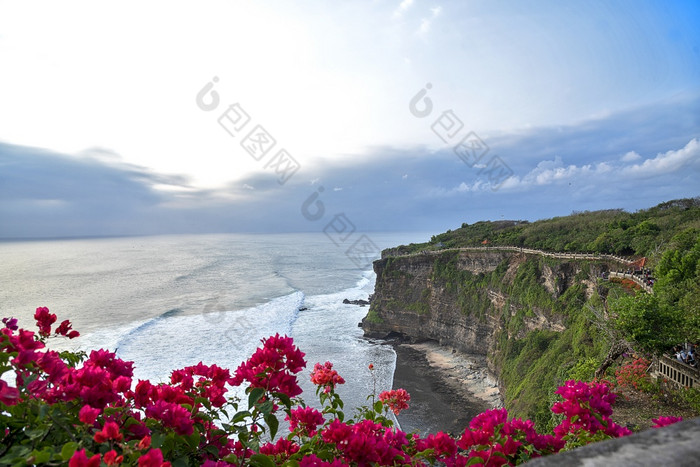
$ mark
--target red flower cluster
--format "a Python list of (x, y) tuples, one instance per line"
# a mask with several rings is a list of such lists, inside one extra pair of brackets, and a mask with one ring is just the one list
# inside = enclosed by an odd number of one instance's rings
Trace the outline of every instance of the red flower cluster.
[[(520, 457), (532, 458), (551, 453), (557, 452), (565, 445), (564, 441), (551, 435), (542, 435), (537, 433), (532, 422), (519, 419), (509, 419), (506, 409), (492, 409), (478, 415), (474, 418), (457, 443), (458, 447), (468, 452), (466, 458), (468, 462), (474, 462), (473, 459), (480, 459), (485, 465), (492, 466), (509, 465), (514, 462)], [(456, 463), (461, 466), (459, 457)]]
[(293, 343), (293, 339), (289, 337), (276, 335), (262, 340), (263, 346), (257, 349), (253, 355), (236, 369), (235, 376), (231, 382), (235, 387), (246, 381), (253, 387), (259, 387), (271, 392), (277, 392), (282, 393), (290, 397), (294, 397), (302, 393), (302, 389), (298, 385), (295, 374), (301, 371), (306, 365), (303, 354)]
[[(378, 402), (353, 419), (345, 422), (339, 395), (326, 395), (344, 381), (329, 362), (316, 364), (310, 380), (318, 386), (323, 412), (289, 399), (301, 393), (295, 375), (307, 364), (290, 337), (277, 335), (262, 340), (263, 346), (237, 368), (233, 379), (227, 369), (201, 363), (172, 372), (169, 385), (139, 381), (132, 391), (133, 363), (118, 359), (115, 354), (105, 350), (93, 351), (80, 367), (76, 365), (85, 355), (64, 359), (57, 352), (45, 350), (44, 342), (57, 318), (42, 307), (35, 314), (41, 337), (17, 327), (16, 319), (3, 319), (0, 331), (0, 361), (15, 372), (17, 388), (0, 379), (0, 412), (14, 414), (37, 418), (15, 420), (15, 428), (0, 434), (0, 444), (23, 445), (33, 433), (25, 427), (43, 423), (34, 410), (27, 410), (26, 403), (41, 404), (38, 412), (54, 410), (52, 417), (41, 416), (53, 424), (53, 416), (64, 417), (64, 425), (75, 428), (73, 432), (62, 427), (54, 435), (64, 435), (51, 459), (68, 460), (69, 467), (136, 465), (143, 467), (171, 467), (167, 459), (187, 459), (191, 463), (212, 467), (281, 464), (330, 467), (376, 465), (380, 466), (442, 464), (450, 467), (511, 465), (597, 439), (628, 435), (630, 431), (614, 424), (610, 418), (615, 397), (607, 384), (569, 381), (556, 392), (563, 398), (551, 410), (567, 417), (550, 435), (538, 434), (530, 420), (509, 419), (506, 409), (489, 410), (475, 417), (458, 439), (441, 432), (423, 438), (394, 429), (385, 415), (387, 407), (396, 414), (407, 408), (411, 396), (402, 389), (381, 392)], [(245, 380), (251, 388), (262, 388), (266, 391), (250, 391), (249, 408), (230, 416), (223, 406), (239, 406), (225, 397), (227, 384), (241, 385)], [(279, 404), (286, 406), (290, 434), (274, 442)], [(673, 416), (654, 419), (657, 428), (681, 420)], [(54, 334), (71, 336), (70, 322), (64, 321)], [(262, 433), (271, 434), (272, 440), (263, 443)], [(72, 444), (76, 450), (63, 453)], [(32, 463), (31, 457), (20, 460)]]
[(345, 383), (345, 380), (336, 372), (338, 371), (332, 369), (333, 364), (327, 361), (322, 366), (319, 362), (314, 365), (314, 369), (311, 375), (311, 379), (312, 383), (318, 386), (323, 387), (325, 392), (330, 392), (337, 385)]
[[(39, 328), (39, 334), (43, 337), (49, 337), (51, 333), (51, 327), (57, 320), (56, 314), (52, 314), (47, 307), (38, 307), (35, 312), (34, 317)], [(72, 326), (69, 320), (65, 320), (55, 329), (55, 334), (65, 336), (72, 339), (80, 335), (77, 331), (72, 330)], [(16, 331), (16, 318), (14, 321), (15, 329)]]
[[(210, 400), (213, 406), (218, 407), (222, 407), (226, 402), (224, 395), (227, 391), (225, 384), (233, 384), (233, 380), (228, 369), (221, 368), (216, 365), (207, 366), (200, 362), (195, 366), (185, 367), (184, 369), (173, 371), (171, 375), (171, 383), (180, 385), (183, 390), (188, 391), (195, 389), (200, 396)], [(199, 377), (195, 383), (194, 379), (195, 375)]]
[(335, 418), (320, 434), (324, 441), (333, 445), (341, 452), (345, 461), (357, 463), (357, 465), (370, 465), (375, 462), (380, 465), (411, 464), (410, 456), (402, 449), (409, 444), (408, 436), (399, 430), (393, 430), (369, 420), (364, 420), (354, 424), (345, 423)]
[(640, 383), (647, 377), (647, 373), (650, 363), (649, 361), (643, 358), (638, 358), (631, 362), (617, 369), (615, 373), (617, 384), (622, 387), (631, 386), (638, 390), (640, 389)]
[(395, 389), (397, 390), (384, 391), (379, 394), (379, 399), (392, 410), (395, 415), (397, 415), (403, 410), (408, 409), (408, 401), (410, 401), (410, 395), (403, 389)]
[(300, 436), (314, 437), (317, 432), (317, 427), (325, 422), (324, 418), (322, 413), (315, 409), (310, 407), (300, 407), (290, 411), (290, 414), (284, 419), (290, 423), (290, 431)]
[(584, 430), (592, 434), (602, 431), (608, 436), (617, 437), (629, 435), (631, 431), (614, 423), (610, 418), (612, 407), (617, 395), (610, 392), (609, 385), (593, 382), (589, 383), (578, 381), (569, 380), (555, 392), (563, 397), (564, 401), (555, 403), (552, 408), (553, 413), (564, 414), (567, 418), (553, 430), (558, 437), (563, 437), (569, 434), (574, 434), (580, 430)]
[(662, 416), (652, 420), (654, 423), (653, 428), (659, 428), (671, 425), (678, 422), (682, 421), (684, 419), (681, 417), (666, 416)]

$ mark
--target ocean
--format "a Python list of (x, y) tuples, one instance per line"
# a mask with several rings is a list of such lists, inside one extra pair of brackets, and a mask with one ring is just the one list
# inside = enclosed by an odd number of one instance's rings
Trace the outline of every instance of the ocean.
[[(360, 264), (323, 232), (294, 234), (249, 234), (183, 235), (86, 239), (15, 241), (0, 242), (0, 317), (17, 317), (23, 327), (34, 329), (33, 313), (37, 306), (46, 306), (62, 320), (69, 319), (82, 336), (74, 340), (51, 338), (50, 348), (80, 350), (104, 348), (117, 352), (118, 357), (135, 362), (135, 378), (166, 383), (172, 370), (201, 362), (226, 367), (232, 371), (260, 345), (260, 339), (277, 333), (289, 335), (306, 355), (307, 367), (299, 376), (305, 401), (314, 406), (314, 389), (308, 378), (315, 362), (331, 361), (347, 383), (338, 389), (349, 410), (367, 403), (366, 395), (391, 388), (396, 356), (391, 346), (364, 338), (358, 324), (369, 308), (343, 304), (343, 299), (367, 299), (374, 289), (375, 276), (369, 264)], [(367, 235), (379, 249), (429, 239), (428, 233), (375, 233)], [(237, 387), (231, 394), (242, 396), (242, 390)], [(367, 368), (374, 363), (373, 375)]]

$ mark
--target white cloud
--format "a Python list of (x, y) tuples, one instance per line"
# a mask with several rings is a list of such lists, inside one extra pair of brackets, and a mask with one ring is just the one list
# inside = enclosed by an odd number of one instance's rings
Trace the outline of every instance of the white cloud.
[(642, 158), (639, 154), (634, 151), (629, 151), (623, 156), (622, 156), (620, 160), (624, 162), (630, 162), (638, 160)]
[(700, 162), (700, 142), (695, 138), (686, 144), (684, 148), (675, 151), (671, 150), (663, 154), (659, 154), (653, 159), (647, 159), (643, 163), (634, 165), (624, 168), (622, 173), (627, 176), (645, 177), (658, 175), (675, 172), (687, 165), (693, 164), (698, 165)]
[(424, 37), (428, 34), (431, 29), (433, 21), (436, 18), (441, 14), (442, 10), (442, 6), (438, 6), (430, 9), (431, 15), (427, 17), (421, 19), (421, 23), (417, 32), (418, 36)]
[(394, 12), (394, 17), (398, 17), (402, 16), (405, 11), (409, 9), (414, 2), (414, 0), (403, 0)]
[[(628, 164), (612, 161), (605, 161), (593, 164), (577, 165), (565, 165), (561, 157), (557, 156), (552, 160), (544, 160), (539, 162), (535, 168), (521, 177), (514, 175), (505, 180), (497, 189), (505, 191), (519, 190), (521, 191), (536, 187), (586, 182), (599, 183), (605, 184), (619, 182), (622, 176), (626, 182), (670, 173), (700, 169), (700, 140), (692, 139), (683, 148), (658, 154), (655, 158), (646, 160), (638, 164)], [(488, 191), (492, 189), (491, 185), (486, 181), (480, 178), (471, 184), (463, 182), (459, 185), (450, 189), (446, 188), (432, 190), (431, 195), (438, 197), (445, 197), (452, 196), (462, 193)], [(643, 157), (631, 151), (620, 160), (624, 162), (624, 158), (637, 160)]]

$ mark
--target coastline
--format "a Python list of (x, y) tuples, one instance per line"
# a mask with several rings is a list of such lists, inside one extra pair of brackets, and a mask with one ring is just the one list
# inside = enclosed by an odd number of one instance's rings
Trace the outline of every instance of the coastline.
[(456, 435), (461, 434), (472, 418), (485, 410), (503, 406), (495, 379), (489, 374), (483, 357), (464, 354), (441, 346), (434, 342), (422, 342), (420, 343), (393, 343), (397, 356), (393, 387), (406, 389), (411, 397), (409, 408), (398, 414), (397, 419), (402, 429), (407, 432), (416, 432), (425, 435), (442, 431)]

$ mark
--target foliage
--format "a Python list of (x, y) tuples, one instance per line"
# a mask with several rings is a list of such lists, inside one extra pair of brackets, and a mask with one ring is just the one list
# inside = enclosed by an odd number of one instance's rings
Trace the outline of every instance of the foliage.
[[(360, 409), (355, 417), (346, 418), (336, 386), (345, 382), (329, 362), (316, 364), (311, 375), (322, 410), (305, 406), (296, 375), (307, 365), (304, 356), (289, 337), (276, 335), (262, 340), (262, 346), (230, 376), (228, 369), (200, 364), (172, 372), (170, 383), (154, 384), (145, 380), (132, 385), (133, 363), (123, 361), (107, 350), (93, 350), (89, 356), (69, 352), (60, 354), (44, 348), (56, 317), (45, 308), (37, 309), (38, 334), (18, 327), (15, 319), (4, 319), (0, 335), (0, 374), (5, 376), (0, 387), (0, 465), (67, 465), (72, 466), (131, 465), (163, 467), (197, 465), (215, 467), (231, 465), (265, 467), (275, 466), (408, 465), (515, 465), (540, 456), (599, 440), (628, 435), (629, 431), (614, 424), (610, 417), (615, 396), (605, 384), (568, 381), (557, 392), (562, 398), (551, 409), (564, 417), (552, 434), (539, 434), (531, 421), (508, 417), (506, 409), (487, 411), (475, 417), (459, 438), (441, 432), (422, 438), (394, 428), (388, 414), (406, 409), (411, 398), (402, 388), (367, 397), (371, 404)], [(227, 387), (246, 383), (247, 402), (226, 398)], [(65, 320), (54, 334), (69, 337), (78, 337)], [(289, 426), (289, 433), (276, 439), (283, 414)], [(659, 427), (678, 421), (667, 417), (656, 421)], [(5, 381), (14, 375), (15, 387)]]
[(689, 228), (700, 228), (700, 197), (666, 202), (652, 208), (631, 213), (616, 209), (611, 210), (575, 212), (570, 215), (532, 222), (524, 221), (481, 221), (470, 225), (465, 223), (460, 228), (433, 236), (430, 242), (395, 249), (397, 253), (408, 253), (439, 248), (438, 243), (445, 248), (480, 246), (486, 241), (489, 246), (513, 246), (561, 252), (584, 252), (623, 255), (653, 256), (675, 235)]
[(660, 354), (679, 343), (700, 341), (700, 229), (687, 229), (672, 238), (669, 247), (663, 254), (655, 270), (657, 281), (654, 285), (654, 295), (638, 294), (634, 296), (623, 296), (611, 301), (611, 310), (615, 313), (617, 326), (621, 330), (644, 351)]

